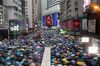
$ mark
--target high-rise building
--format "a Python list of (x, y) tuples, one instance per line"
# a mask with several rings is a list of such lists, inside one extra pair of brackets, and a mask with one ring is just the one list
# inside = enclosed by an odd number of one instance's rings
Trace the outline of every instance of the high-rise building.
[[(44, 28), (48, 28), (46, 26), (46, 22), (50, 22), (48, 20), (50, 17), (50, 21), (52, 24), (52, 28), (56, 29), (54, 28), (59, 27), (59, 20), (60, 6), (60, 0), (41, 0), (41, 4), (42, 8), (41, 7), (42, 15), (42, 27)], [(46, 20), (46, 18), (47, 18), (47, 19)]]
[(32, 17), (32, 8), (33, 8), (32, 4), (33, 4), (32, 0), (25, 0), (26, 5), (25, 6), (25, 11), (27, 18), (29, 28), (33, 28), (33, 24)]
[[(3, 12), (4, 17), (3, 15), (4, 19), (4, 22), (3, 23), (5, 27), (7, 24), (7, 31), (8, 29), (7, 33), (8, 31), (8, 36), (11, 34), (12, 34), (13, 37), (13, 33), (13, 32), (17, 31), (17, 33), (19, 33), (23, 30), (26, 30), (26, 24), (24, 20), (23, 22), (23, 18), (22, 18), (24, 14), (24, 10), (26, 9), (23, 8), (25, 4), (24, 5), (24, 0), (23, 1), (21, 0), (3, 0), (3, 4), (4, 8), (3, 7), (4, 11), (3, 10), (4, 14)], [(23, 10), (23, 11), (22, 12), (22, 10)], [(16, 35), (17, 35), (17, 34), (16, 33)], [(12, 33), (11, 33), (11, 32), (12, 32)]]
[(25, 8), (26, 6), (25, 0), (21, 0), (22, 5), (21, 3), (22, 13), (22, 20), (26, 20), (26, 15), (25, 10), (26, 12)]
[(3, 5), (2, 7), (3, 3), (2, 1), (4, 0), (0, 0), (0, 27), (2, 25), (3, 21)]
[(38, 21), (41, 21), (41, 0), (26, 0), (26, 8), (25, 6), (26, 10), (26, 14), (28, 18), (29, 24), (29, 28), (34, 28), (38, 26)]
[(2, 0), (0, 0), (0, 27), (3, 26), (3, 12), (4, 8), (3, 10), (3, 4)]
[(60, 12), (60, 0), (41, 0), (42, 11), (41, 9), (42, 13), (42, 17), (44, 15), (48, 15), (56, 12)]
[(39, 22), (41, 22), (41, 0), (33, 0), (33, 5), (32, 3), (33, 7), (33, 11), (32, 9), (33, 14), (32, 17), (34, 19), (32, 19), (34, 27), (38, 27)]
[(3, 0), (0, 0), (0, 29), (4, 28), (2, 29), (7, 28), (7, 8), (3, 6)]
[(41, 12), (42, 14), (41, 9), (41, 0), (37, 0), (37, 8), (38, 6), (37, 12), (38, 16), (37, 14), (38, 18), (38, 21), (41, 21)]
[(60, 6), (61, 10), (61, 15), (62, 21), (71, 19), (75, 18), (75, 19), (79, 17), (82, 17), (83, 15), (83, 5), (84, 1), (82, 0), (61, 0)]
[(16, 19), (21, 20), (22, 18), (22, 9), (21, 4), (22, 6), (21, 0), (3, 0), (4, 4), (4, 6), (6, 6), (8, 10), (8, 17), (9, 21), (11, 19)]
[(7, 31), (8, 27), (8, 23), (7, 25), (8, 22), (7, 17), (7, 8), (3, 6), (3, 0), (0, 0), (0, 40), (5, 39), (3, 38), (7, 38), (7, 33), (8, 29)]

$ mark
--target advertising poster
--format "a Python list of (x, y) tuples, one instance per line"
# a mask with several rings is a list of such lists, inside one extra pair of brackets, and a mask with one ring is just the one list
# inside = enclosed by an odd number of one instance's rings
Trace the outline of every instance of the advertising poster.
[(88, 32), (90, 32), (95, 33), (96, 31), (96, 20), (94, 19), (90, 20), (88, 20)]
[(76, 19), (72, 21), (71, 24), (71, 28), (72, 32), (80, 32), (80, 20)]

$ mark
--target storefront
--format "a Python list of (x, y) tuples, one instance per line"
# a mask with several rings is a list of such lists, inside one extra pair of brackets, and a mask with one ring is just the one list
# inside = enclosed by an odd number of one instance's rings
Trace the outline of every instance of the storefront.
[(75, 35), (80, 35), (81, 23), (82, 22), (78, 19), (71, 19), (73, 20), (68, 20), (63, 22), (62, 25), (63, 23), (63, 28), (66, 29), (68, 29), (70, 32), (70, 34)]
[(9, 20), (9, 34), (12, 38), (17, 37), (20, 33), (21, 32), (26, 30), (26, 26), (25, 22), (24, 22), (21, 20)]
[(88, 19), (83, 19), (81, 25), (82, 25), (81, 29), (82, 27), (81, 31), (83, 35), (89, 36), (93, 37), (98, 38), (100, 39), (100, 21), (99, 23), (100, 20), (98, 19), (92, 19), (86, 20)]

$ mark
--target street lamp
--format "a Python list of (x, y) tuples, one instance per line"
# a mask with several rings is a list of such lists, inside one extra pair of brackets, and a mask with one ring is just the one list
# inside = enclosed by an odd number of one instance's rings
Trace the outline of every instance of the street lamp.
[(90, 4), (90, 6), (91, 10), (96, 12), (100, 11), (100, 6), (94, 3)]
[(99, 10), (100, 8), (99, 6), (95, 5), (94, 8), (95, 10)]

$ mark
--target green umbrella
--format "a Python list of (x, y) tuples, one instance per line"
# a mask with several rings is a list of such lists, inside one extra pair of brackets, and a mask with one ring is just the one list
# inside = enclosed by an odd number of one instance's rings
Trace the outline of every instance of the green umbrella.
[(70, 31), (67, 29), (60, 29), (60, 33), (63, 35), (64, 35)]

